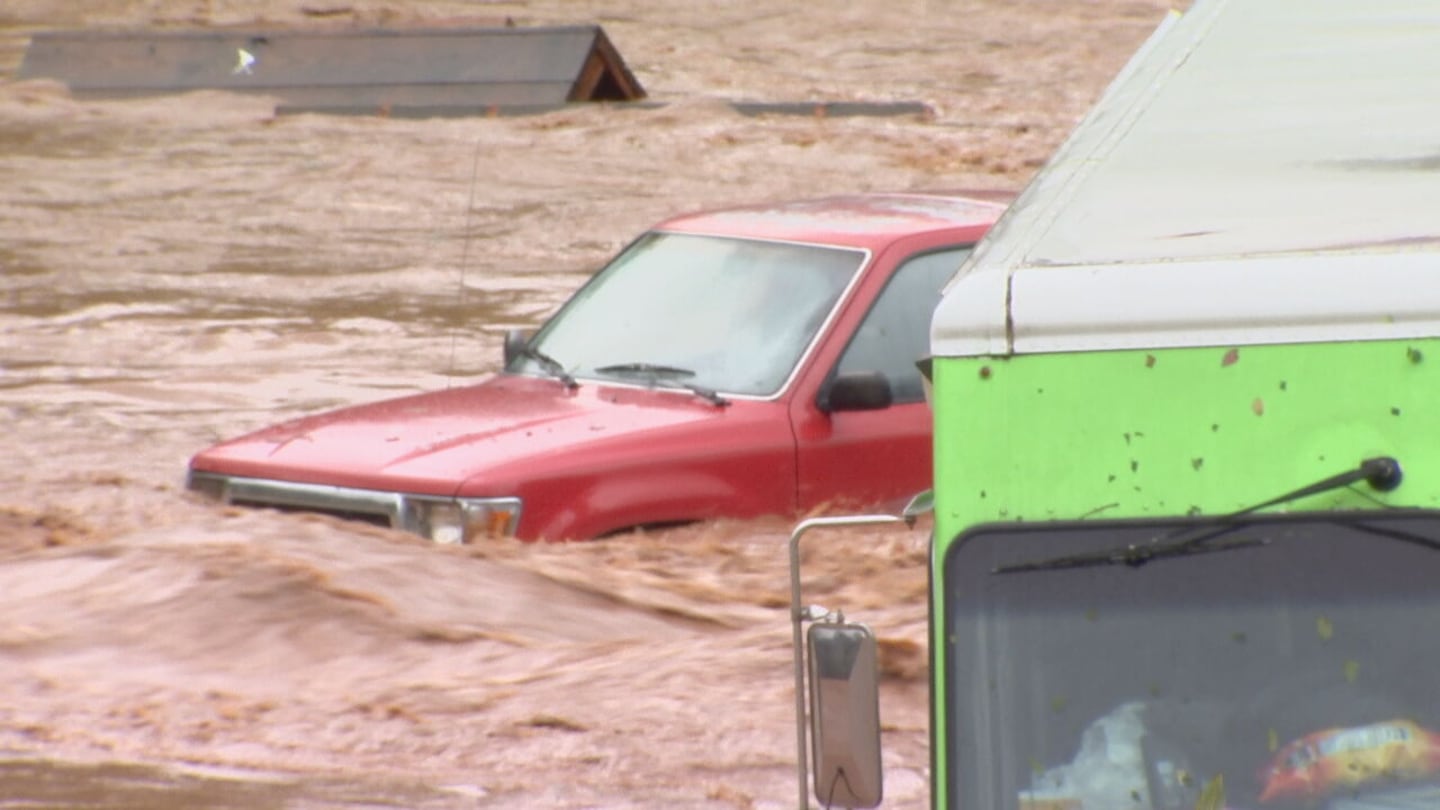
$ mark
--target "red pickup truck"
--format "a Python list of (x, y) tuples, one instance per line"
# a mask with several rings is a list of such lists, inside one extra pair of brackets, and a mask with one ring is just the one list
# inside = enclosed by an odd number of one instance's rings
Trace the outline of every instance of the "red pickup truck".
[(376, 522), (451, 544), (509, 535), (528, 540), (589, 539), (620, 531), (724, 517), (745, 518), (891, 505), (928, 487), (931, 473), (930, 418), (917, 363), (926, 353), (930, 315), (941, 289), (1005, 205), (987, 197), (911, 193), (858, 195), (726, 209), (674, 217), (639, 236), (590, 279), (537, 332), (508, 334), (503, 371), (473, 385), (360, 405), (292, 420), (205, 449), (191, 459), (187, 486), (228, 503), (326, 512)]

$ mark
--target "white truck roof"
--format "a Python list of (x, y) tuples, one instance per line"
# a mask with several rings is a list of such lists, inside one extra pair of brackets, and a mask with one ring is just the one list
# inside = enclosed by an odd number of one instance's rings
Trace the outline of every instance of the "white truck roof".
[(1189, 12), (1169, 16), (973, 253), (949, 286), (932, 320), (932, 354), (939, 357), (1182, 346), (1229, 345), (1440, 335), (1440, 1), (1418, 0), (1199, 0)]

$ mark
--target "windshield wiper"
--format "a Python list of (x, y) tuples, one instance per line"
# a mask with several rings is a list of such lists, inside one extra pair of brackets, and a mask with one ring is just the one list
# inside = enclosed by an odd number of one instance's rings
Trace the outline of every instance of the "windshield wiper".
[(1412, 544), (1426, 548), (1433, 551), (1440, 551), (1440, 541), (1399, 529), (1377, 526), (1364, 521), (1345, 521), (1343, 525), (1361, 532), (1375, 536)]
[(521, 356), (536, 361), (545, 372), (558, 379), (569, 389), (574, 389), (578, 387), (578, 383), (559, 361), (541, 350), (527, 344), (518, 348), (517, 352)]
[(1195, 527), (1183, 527), (1153, 538), (1147, 542), (1113, 549), (1001, 566), (991, 571), (996, 574), (1017, 573), (1122, 564), (1132, 567), (1138, 567), (1155, 559), (1183, 556), (1211, 551), (1221, 551), (1266, 545), (1269, 538), (1242, 538), (1220, 541), (1223, 536), (1250, 525), (1243, 518), (1264, 508), (1290, 502), (1363, 481), (1378, 491), (1391, 491), (1400, 485), (1402, 474), (1399, 462), (1389, 456), (1363, 460), (1357, 467), (1271, 499), (1219, 517)]
[[(997, 574), (1007, 574), (1115, 565), (1138, 567), (1156, 559), (1230, 550), (1267, 545), (1271, 541), (1267, 538), (1252, 538), (1242, 537), (1201, 544), (1177, 543), (1161, 543), (1159, 537), (1143, 544), (1132, 544), (1114, 549), (1045, 559), (1039, 561), (999, 566), (991, 572)], [(1238, 530), (1242, 526), (1233, 526), (1226, 531)], [(1219, 535), (1210, 535), (1209, 539), (1215, 539)]]
[(713, 389), (696, 384), (685, 382), (677, 383), (689, 390), (717, 407), (722, 407), (729, 406), (731, 402)]
[(644, 375), (653, 380), (663, 377), (694, 377), (696, 372), (689, 369), (665, 365), (640, 362), (630, 363), (616, 364), (595, 368), (596, 373), (621, 375), (636, 374)]
[(673, 378), (696, 376), (696, 372), (692, 370), (668, 365), (637, 362), (603, 366), (595, 369), (596, 373), (621, 376), (638, 375), (644, 376), (649, 384), (656, 385), (663, 380), (668, 384), (683, 387), (718, 407), (730, 406), (730, 401), (711, 388)]

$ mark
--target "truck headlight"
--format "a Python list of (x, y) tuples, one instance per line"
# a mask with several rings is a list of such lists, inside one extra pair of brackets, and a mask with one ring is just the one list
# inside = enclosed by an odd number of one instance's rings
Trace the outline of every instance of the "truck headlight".
[(521, 501), (517, 498), (478, 498), (438, 499), (407, 497), (405, 505), (405, 528), (440, 544), (464, 544), (491, 539), (512, 537), (517, 529), (521, 510)]

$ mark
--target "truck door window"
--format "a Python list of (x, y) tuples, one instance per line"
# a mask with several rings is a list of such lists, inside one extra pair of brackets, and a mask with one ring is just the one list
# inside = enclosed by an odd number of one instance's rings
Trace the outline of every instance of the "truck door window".
[(895, 403), (918, 402), (924, 398), (921, 376), (915, 363), (927, 354), (930, 314), (938, 303), (941, 289), (968, 255), (971, 246), (939, 250), (910, 258), (896, 271), (869, 311), (847, 347), (836, 368), (837, 373), (869, 371), (880, 371), (890, 380)]

